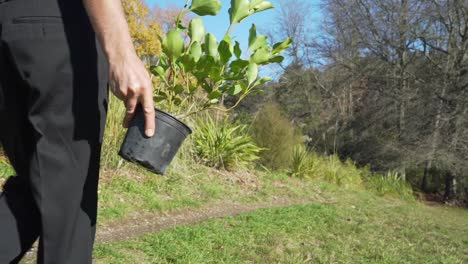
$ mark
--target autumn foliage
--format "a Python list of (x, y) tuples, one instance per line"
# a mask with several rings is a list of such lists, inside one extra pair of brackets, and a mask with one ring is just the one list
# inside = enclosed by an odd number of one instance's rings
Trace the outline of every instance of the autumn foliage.
[(127, 19), (132, 39), (133, 39), (136, 51), (139, 56), (150, 55), (157, 55), (161, 53), (161, 44), (157, 36), (163, 33), (162, 27), (147, 5), (140, 0), (122, 0), (122, 5)]

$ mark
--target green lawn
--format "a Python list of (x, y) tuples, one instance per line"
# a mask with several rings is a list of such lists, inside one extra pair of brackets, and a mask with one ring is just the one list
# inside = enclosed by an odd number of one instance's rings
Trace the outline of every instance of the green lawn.
[[(129, 241), (107, 244), (97, 244), (95, 252), (96, 263), (266, 263), (468, 263), (468, 210), (438, 206), (430, 207), (411, 199), (400, 199), (376, 196), (376, 192), (363, 187), (347, 188), (315, 179), (290, 178), (286, 173), (274, 173), (258, 171), (231, 173), (213, 170), (190, 162), (178, 160), (165, 176), (157, 176), (130, 164), (115, 170), (103, 171), (100, 188), (100, 202), (99, 225), (104, 226), (111, 222), (115, 224), (131, 215), (148, 212), (159, 213), (177, 209), (198, 207), (221, 200), (228, 200), (247, 203), (274, 199), (275, 196), (295, 198), (312, 198), (316, 204), (259, 210), (234, 217), (207, 221), (193, 226), (182, 226)], [(3, 158), (0, 162), (0, 183), (14, 173)]]
[[(326, 199), (316, 192), (320, 188), (313, 182), (290, 177), (285, 173), (268, 173), (255, 170), (251, 172), (245, 171), (240, 171), (236, 173), (219, 171), (205, 167), (189, 161), (178, 160), (173, 163), (166, 176), (156, 175), (134, 165), (126, 163), (123, 167), (115, 170), (102, 170), (101, 175), (101, 180), (99, 188), (99, 205), (98, 224), (102, 226), (112, 222), (120, 221), (134, 214), (167, 212), (178, 209), (191, 208), (197, 208), (221, 200), (229, 200), (235, 202), (246, 203), (271, 200), (276, 196), (299, 198)], [(0, 160), (0, 192), (2, 183), (10, 176), (15, 174), (4, 158)]]
[(211, 220), (192, 226), (182, 226), (160, 233), (125, 242), (97, 245), (95, 252), (96, 263), (468, 263), (468, 214), (466, 210), (442, 207), (429, 207), (420, 203), (381, 198), (366, 192), (346, 192), (337, 190), (333, 192), (336, 202), (331, 204), (313, 204), (271, 209), (263, 209), (233, 217)]
[(285, 173), (269, 173), (257, 171), (250, 172), (246, 171), (236, 173), (219, 171), (192, 163), (185, 164), (183, 160), (174, 163), (176, 167), (171, 168), (168, 175), (162, 176), (152, 174), (134, 166), (126, 169), (104, 173), (104, 179), (101, 183), (99, 194), (99, 225), (105, 225), (109, 222), (119, 221), (135, 213), (158, 213), (167, 212), (178, 209), (191, 208), (197, 208), (221, 200), (226, 200), (243, 203), (272, 200), (276, 196), (295, 198), (328, 199), (320, 194), (318, 185), (313, 182), (290, 177)]

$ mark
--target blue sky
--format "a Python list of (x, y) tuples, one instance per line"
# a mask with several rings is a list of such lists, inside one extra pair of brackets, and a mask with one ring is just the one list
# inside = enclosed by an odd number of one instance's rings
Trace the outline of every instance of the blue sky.
[[(242, 44), (241, 47), (244, 51), (247, 49), (247, 45), (249, 30), (252, 24), (256, 25), (259, 34), (265, 33), (269, 28), (274, 27), (274, 18), (278, 15), (279, 9), (278, 10), (280, 0), (268, 0), (274, 4), (276, 8), (257, 13), (248, 18), (235, 28), (231, 35), (234, 39), (239, 41)], [(218, 41), (223, 38), (229, 25), (229, 19), (228, 10), (230, 6), (230, 0), (221, 0), (222, 4), (222, 8), (220, 12), (217, 16), (208, 16), (202, 17), (207, 32), (212, 33), (218, 38)], [(156, 5), (163, 8), (169, 5), (174, 6), (182, 7), (186, 0), (144, 0), (151, 9)], [(315, 27), (320, 23), (321, 13), (318, 7), (320, 0), (305, 0), (310, 2), (312, 6), (312, 14), (310, 14), (309, 20), (313, 29)], [(267, 74), (271, 75), (272, 73), (270, 68)]]

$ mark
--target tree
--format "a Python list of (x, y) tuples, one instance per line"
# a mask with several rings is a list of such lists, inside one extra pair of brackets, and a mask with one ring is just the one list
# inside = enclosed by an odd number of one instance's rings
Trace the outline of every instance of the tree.
[(468, 169), (466, 162), (466, 156), (468, 148), (467, 125), (468, 100), (466, 100), (468, 84), (468, 4), (461, 0), (452, 0), (438, 1), (432, 0), (426, 5), (425, 22), (429, 26), (421, 38), (425, 48), (425, 56), (434, 66), (441, 80), (439, 91), (437, 95), (437, 114), (433, 122), (433, 130), (430, 151), (427, 160), (422, 185), (423, 190), (428, 190), (429, 173), (433, 165), (433, 161), (437, 160), (446, 169), (445, 178), (446, 187), (444, 196), (448, 200), (453, 199), (456, 194), (456, 182), (460, 175)]
[(161, 53), (161, 45), (158, 36), (162, 36), (163, 33), (162, 28), (158, 21), (152, 16), (148, 7), (140, 0), (123, 0), (122, 5), (126, 16), (130, 31), (131, 36), (133, 40), (137, 54), (141, 57), (153, 56)]

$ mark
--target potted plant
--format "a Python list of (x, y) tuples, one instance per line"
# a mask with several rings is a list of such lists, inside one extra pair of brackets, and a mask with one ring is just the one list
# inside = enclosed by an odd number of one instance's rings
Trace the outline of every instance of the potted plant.
[[(252, 25), (249, 31), (248, 46), (249, 52), (243, 55), (239, 41), (233, 41), (230, 36), (233, 29), (246, 18), (256, 13), (273, 8), (272, 3), (264, 0), (231, 0), (231, 6), (229, 10), (230, 24), (222, 40), (218, 41), (214, 35), (206, 32), (202, 19), (198, 17), (191, 19), (187, 26), (183, 26), (182, 19), (187, 13), (192, 12), (199, 16), (217, 15), (221, 7), (221, 0), (187, 0), (183, 8), (175, 20), (175, 28), (168, 31), (164, 37), (160, 37), (163, 51), (157, 64), (149, 67), (158, 84), (153, 98), (158, 105), (164, 105), (169, 113), (156, 109), (156, 127), (155, 136), (147, 139), (144, 135), (144, 117), (137, 114), (131, 124), (119, 154), (125, 159), (136, 162), (157, 173), (163, 174), (185, 138), (192, 132), (181, 120), (189, 116), (208, 109), (217, 109), (221, 111), (228, 111), (234, 108), (248, 95), (260, 91), (256, 87), (270, 80), (268, 77), (259, 78), (259, 67), (268, 64), (282, 62), (284, 58), (280, 54), (290, 46), (291, 42), (289, 38), (272, 46), (267, 42), (267, 37), (263, 35), (257, 35), (256, 25)], [(223, 98), (229, 95), (239, 97), (232, 107), (226, 109), (221, 107)]]

